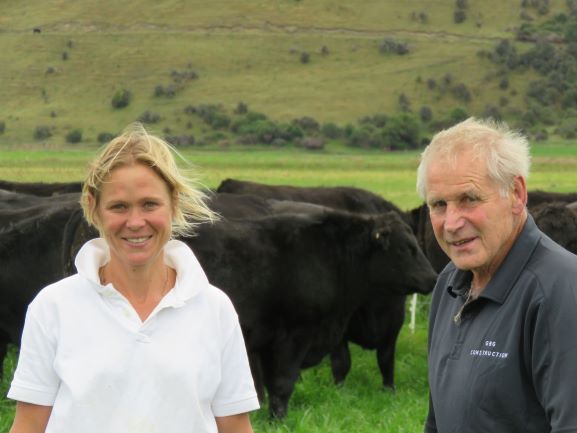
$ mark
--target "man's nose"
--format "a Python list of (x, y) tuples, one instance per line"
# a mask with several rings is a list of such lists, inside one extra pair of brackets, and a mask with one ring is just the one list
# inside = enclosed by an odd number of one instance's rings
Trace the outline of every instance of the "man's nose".
[(458, 230), (463, 227), (464, 223), (464, 219), (462, 214), (462, 210), (456, 205), (448, 202), (446, 210), (444, 227), (446, 231), (454, 232)]

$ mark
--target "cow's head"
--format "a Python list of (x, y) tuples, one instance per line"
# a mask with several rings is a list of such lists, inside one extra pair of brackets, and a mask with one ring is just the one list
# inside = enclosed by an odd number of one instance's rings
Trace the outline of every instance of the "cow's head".
[(380, 290), (385, 290), (398, 294), (422, 293), (426, 294), (432, 291), (437, 277), (436, 273), (422, 251), (411, 229), (396, 212), (388, 212), (371, 218), (373, 226), (371, 233), (371, 246), (368, 267), (370, 284)]

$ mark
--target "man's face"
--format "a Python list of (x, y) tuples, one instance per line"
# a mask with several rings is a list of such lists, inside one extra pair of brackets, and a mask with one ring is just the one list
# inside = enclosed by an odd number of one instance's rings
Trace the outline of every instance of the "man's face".
[(432, 162), (427, 173), (427, 188), (426, 199), (430, 212), (430, 216), (436, 239), (443, 250), (460, 270), (472, 270), (478, 284), (486, 285), (507, 254), (522, 227), (519, 223), (521, 215), (524, 211), (525, 184), (522, 178), (516, 179), (515, 186), (506, 197), (502, 197), (498, 185), (490, 179), (484, 161), (473, 159), (468, 151), (464, 151), (457, 159), (454, 165), (446, 161)]

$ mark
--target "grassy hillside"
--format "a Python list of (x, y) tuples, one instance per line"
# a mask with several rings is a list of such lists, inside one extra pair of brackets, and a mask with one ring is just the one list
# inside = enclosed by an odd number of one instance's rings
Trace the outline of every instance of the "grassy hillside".
[[(534, 8), (522, 9), (519, 2), (496, 1), (466, 2), (466, 19), (458, 25), (454, 22), (455, 0), (361, 1), (259, 0), (202, 2), (181, 0), (125, 2), (88, 0), (51, 2), (4, 0), (0, 17), (0, 49), (3, 55), (0, 71), (0, 121), (6, 125), (0, 144), (20, 145), (32, 142), (36, 126), (51, 127), (54, 136), (44, 142), (59, 144), (70, 129), (82, 129), (84, 141), (95, 141), (98, 132), (117, 131), (147, 110), (162, 116), (157, 129), (169, 128), (174, 133), (192, 132), (203, 135), (203, 125), (187, 119), (181, 112), (189, 104), (219, 104), (231, 111), (240, 101), (272, 118), (285, 121), (308, 115), (322, 122), (331, 121), (344, 125), (366, 115), (397, 112), (401, 93), (407, 96), (414, 113), (424, 105), (431, 107), (438, 119), (459, 105), (472, 114), (481, 114), (488, 104), (495, 104), (505, 94), (510, 108), (522, 105), (528, 74), (514, 78), (506, 92), (498, 88), (498, 81), (487, 78), (495, 66), (477, 54), (482, 50), (492, 50), (499, 39), (509, 37), (522, 23), (521, 12), (538, 23), (565, 9), (565, 2), (555, 2), (547, 15), (540, 15)], [(473, 96), (469, 103), (455, 98), (451, 93), (427, 88), (429, 78), (439, 83), (450, 73), (454, 84), (464, 84)], [(385, 36), (408, 45), (410, 51), (407, 55), (383, 54), (378, 50)], [(111, 98), (118, 89), (129, 89), (133, 97), (128, 108), (112, 109)], [(176, 89), (173, 97), (154, 97), (156, 87)], [(309, 55), (308, 63), (300, 62), (303, 51)]]

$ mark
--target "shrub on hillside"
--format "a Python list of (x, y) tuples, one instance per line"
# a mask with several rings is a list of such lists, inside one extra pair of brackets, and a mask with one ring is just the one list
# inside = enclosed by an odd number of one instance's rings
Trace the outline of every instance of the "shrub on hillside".
[(561, 104), (563, 108), (563, 109), (572, 108), (577, 108), (577, 88), (573, 87), (565, 92), (564, 92), (564, 93), (561, 99)]
[(465, 84), (461, 83), (459, 83), (452, 88), (452, 93), (455, 98), (466, 103), (470, 102), (472, 98), (471, 93)]
[(384, 127), (388, 120), (388, 116), (386, 114), (382, 113), (378, 113), (371, 116), (365, 116), (358, 120), (358, 123), (362, 125), (368, 124), (380, 128)]
[(177, 95), (176, 94), (179, 89), (179, 87), (173, 84), (171, 84), (167, 86), (157, 85), (154, 90), (154, 96), (157, 97), (161, 97), (172, 98)]
[(279, 137), (279, 131), (276, 124), (269, 120), (257, 120), (259, 121), (241, 124), (238, 130), (238, 135), (251, 137), (251, 141), (257, 140), (256, 143), (271, 144), (274, 139)]
[(427, 106), (422, 106), (419, 111), (419, 116), (422, 122), (423, 122), (427, 123), (431, 121), (433, 117), (433, 113), (431, 108)]
[(411, 105), (410, 101), (408, 97), (405, 93), (401, 93), (398, 98), (398, 102), (400, 110), (403, 112), (410, 112), (411, 110)]
[(422, 11), (418, 13), (414, 11), (411, 13), (411, 17), (412, 21), (417, 21), (422, 24), (427, 24), (429, 20), (429, 18), (426, 12), (422, 12)]
[(294, 141), (301, 138), (305, 136), (303, 129), (299, 125), (292, 123), (288, 123), (284, 122), (277, 125), (277, 138), (287, 141)]
[(309, 150), (323, 150), (326, 142), (324, 138), (320, 137), (312, 137), (308, 136), (310, 137), (304, 137), (298, 140), (296, 144), (299, 146)]
[(97, 135), (97, 140), (100, 144), (104, 144), (109, 142), (113, 139), (115, 138), (115, 134), (108, 132), (102, 132)]
[(454, 125), (470, 117), (469, 113), (464, 108), (460, 107), (455, 107), (447, 114), (445, 118), (436, 121), (432, 123), (431, 127), (436, 130), (444, 129)]
[(300, 55), (300, 62), (303, 64), (308, 64), (310, 61), (310, 54), (307, 52), (302, 52)]
[(241, 115), (246, 114), (248, 111), (248, 105), (245, 103), (241, 101), (239, 101), (234, 111), (234, 114)]
[(146, 110), (146, 111), (139, 116), (138, 116), (137, 120), (142, 123), (147, 124), (153, 124), (157, 123), (161, 120), (161, 116), (157, 113), (152, 112), (148, 110)]
[(47, 126), (37, 126), (34, 131), (34, 139), (39, 140), (43, 140), (48, 138), (52, 136), (51, 128)]
[(238, 134), (241, 130), (248, 131), (251, 127), (250, 125), (259, 121), (263, 121), (268, 120), (266, 115), (256, 112), (249, 111), (245, 115), (233, 122), (230, 126), (231, 131)]
[(562, 122), (555, 130), (556, 134), (566, 139), (573, 139), (577, 138), (577, 122), (574, 119)]
[(486, 105), (482, 113), (482, 117), (487, 118), (491, 118), (495, 120), (496, 121), (500, 121), (504, 119), (500, 110), (497, 106), (491, 104), (487, 104), (489, 105)]
[(421, 145), (421, 126), (419, 121), (414, 115), (407, 113), (403, 113), (391, 118), (387, 124), (383, 129), (383, 143), (386, 148), (393, 150), (416, 149)]
[(179, 135), (181, 136), (173, 135), (168, 135), (164, 137), (166, 141), (174, 146), (183, 147), (191, 146), (195, 144), (195, 138), (194, 136), (189, 134), (190, 135)]
[(118, 89), (114, 94), (111, 100), (111, 104), (113, 108), (118, 109), (124, 108), (128, 106), (132, 99), (132, 94), (129, 90), (123, 89)]
[(466, 13), (465, 11), (461, 9), (458, 9), (454, 11), (453, 17), (454, 23), (458, 24), (463, 23), (466, 19), (467, 18)]
[(78, 129), (73, 129), (66, 134), (65, 138), (67, 143), (71, 143), (74, 144), (78, 143), (82, 141), (82, 131)]
[(342, 130), (338, 125), (332, 122), (325, 122), (321, 127), (320, 131), (322, 135), (330, 139), (336, 139), (342, 136), (343, 131)]
[(6, 125), (5, 121), (0, 121), (0, 134), (3, 134), (4, 133), (6, 128)]
[(211, 118), (209, 122), (208, 122), (211, 127), (215, 129), (228, 129), (231, 123), (231, 120), (229, 116), (223, 113), (215, 113)]
[(352, 130), (349, 137), (347, 138), (346, 143), (349, 146), (359, 148), (383, 148), (383, 139), (382, 130), (375, 127), (369, 124), (365, 124), (353, 129)]
[(304, 116), (304, 117), (293, 119), (292, 123), (298, 126), (308, 133), (317, 132), (319, 131), (320, 127), (319, 123), (313, 118), (309, 116)]
[(385, 38), (379, 46), (379, 51), (383, 54), (391, 54), (404, 55), (409, 53), (410, 51), (409, 47), (407, 43), (402, 41), (398, 41), (392, 38)]

